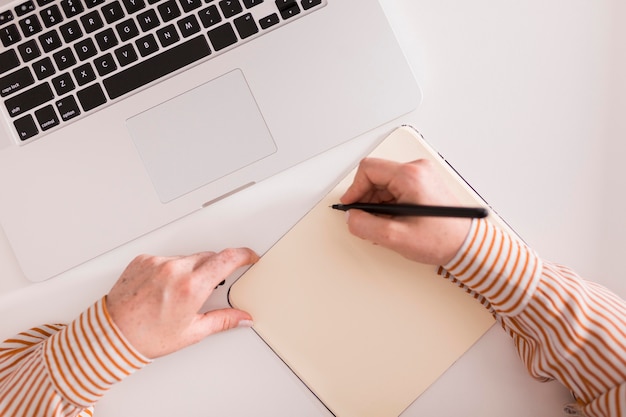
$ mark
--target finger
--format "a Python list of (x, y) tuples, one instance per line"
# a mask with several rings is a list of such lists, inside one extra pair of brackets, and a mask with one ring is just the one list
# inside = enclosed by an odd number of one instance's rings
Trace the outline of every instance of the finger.
[(241, 310), (230, 308), (226, 308), (226, 309), (214, 310), (201, 315), (195, 325), (195, 330), (198, 340), (213, 334), (238, 327), (250, 327), (252, 324), (252, 318), (250, 314)]
[(396, 174), (399, 163), (391, 161), (375, 158), (365, 158), (360, 163), (354, 178), (353, 182), (340, 199), (342, 203), (347, 204), (359, 201), (365, 201), (364, 197), (374, 191), (378, 191), (387, 189), (389, 183)]
[(360, 210), (350, 210), (348, 218), (348, 227), (350, 232), (354, 235), (360, 238), (385, 247), (393, 249), (403, 226), (400, 222), (384, 217), (373, 215)]
[(200, 277), (206, 284), (208, 288), (212, 289), (236, 270), (241, 267), (253, 264), (258, 261), (259, 257), (255, 252), (248, 248), (229, 248), (218, 253), (203, 257), (199, 257), (193, 272)]

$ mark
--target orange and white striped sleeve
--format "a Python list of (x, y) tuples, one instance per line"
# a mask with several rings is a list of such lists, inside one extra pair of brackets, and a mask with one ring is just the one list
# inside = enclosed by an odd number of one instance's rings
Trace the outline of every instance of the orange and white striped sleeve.
[(451, 279), (483, 301), (513, 340), (520, 356), (531, 375), (540, 380), (559, 380), (575, 395), (577, 403), (567, 406), (568, 415), (626, 417), (626, 302), (600, 285), (584, 280), (568, 268), (543, 261), (524, 243), (485, 220), (474, 220), (467, 238), (457, 255), (443, 269), (452, 275)]
[(23, 416), (41, 417), (92, 416), (93, 406), (111, 386), (148, 364), (150, 360), (144, 357), (130, 345), (112, 321), (106, 309), (106, 299), (104, 296), (68, 325), (46, 325), (31, 329), (3, 342), (0, 346), (0, 415), (4, 417)]

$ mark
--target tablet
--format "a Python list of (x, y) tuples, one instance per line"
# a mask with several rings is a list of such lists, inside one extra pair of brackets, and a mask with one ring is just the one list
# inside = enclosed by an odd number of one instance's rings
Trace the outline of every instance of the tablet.
[[(351, 235), (346, 226), (344, 213), (330, 209), (352, 182), (355, 169), (313, 208), (231, 287), (229, 297), (231, 304), (250, 313), (254, 319), (254, 330), (325, 405), (337, 417), (392, 417), (400, 414), (493, 325), (494, 318), (477, 300), (438, 273), (438, 267), (409, 261), (396, 253)], [(405, 162), (422, 158), (433, 160), (442, 176), (463, 204), (488, 207), (480, 197), (412, 127), (404, 126), (395, 130), (370, 155)], [(506, 228), (508, 226), (490, 210), (488, 220)]]

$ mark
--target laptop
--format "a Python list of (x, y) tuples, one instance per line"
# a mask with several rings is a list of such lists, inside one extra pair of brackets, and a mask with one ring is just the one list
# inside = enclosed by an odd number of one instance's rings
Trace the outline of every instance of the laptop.
[(0, 2), (0, 223), (28, 280), (43, 281), (349, 140), (362, 135), (416, 108), (421, 100), (419, 87), (377, 0), (17, 0)]

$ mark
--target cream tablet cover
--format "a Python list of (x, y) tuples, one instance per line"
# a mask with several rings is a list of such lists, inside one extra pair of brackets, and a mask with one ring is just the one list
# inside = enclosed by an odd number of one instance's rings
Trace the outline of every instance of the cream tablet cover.
[[(233, 285), (229, 294), (231, 305), (249, 312), (254, 317), (254, 330), (337, 417), (390, 417), (399, 415), (476, 341), (495, 321), (479, 302), (437, 273), (437, 267), (412, 262), (391, 251), (352, 236), (346, 226), (344, 213), (330, 208), (352, 182), (354, 171), (345, 178)], [(410, 126), (395, 129), (369, 156), (406, 162), (421, 158), (432, 159), (463, 204), (485, 206), (484, 202)], [(490, 212), (489, 220), (507, 227), (494, 213)]]

